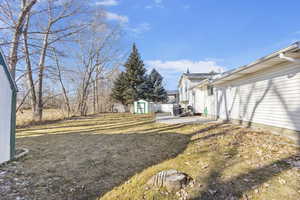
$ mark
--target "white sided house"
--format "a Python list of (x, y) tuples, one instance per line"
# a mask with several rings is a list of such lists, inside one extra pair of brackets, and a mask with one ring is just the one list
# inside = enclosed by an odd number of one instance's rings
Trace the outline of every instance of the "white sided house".
[(188, 70), (185, 74), (184, 72), (180, 78), (178, 87), (179, 93), (179, 103), (184, 107), (188, 105), (190, 105), (194, 107), (194, 105), (196, 101), (196, 94), (194, 90), (193, 91), (194, 86), (198, 85), (201, 82), (206, 79), (209, 79), (216, 74), (215, 72), (207, 73), (189, 73), (189, 71)]
[(213, 81), (213, 86), (215, 87), (216, 109), (208, 114), (213, 115), (217, 118), (225, 120), (231, 120), (242, 124), (253, 125), (267, 128), (284, 133), (293, 133), (289, 136), (297, 137), (300, 130), (300, 50), (299, 41), (288, 47), (262, 58), (250, 64), (237, 69)]
[(209, 79), (205, 79), (198, 84), (191, 88), (192, 93), (195, 95), (194, 102), (192, 103), (194, 110), (195, 113), (200, 114), (201, 114), (206, 117), (214, 117), (213, 113), (216, 113), (216, 105), (215, 90), (211, 82), (213, 80)]
[(16, 113), (16, 96), (17, 88), (9, 72), (8, 67), (5, 61), (5, 59), (1, 51), (0, 52), (0, 108), (0, 164), (4, 162), (8, 161), (14, 157), (15, 151), (15, 135)]

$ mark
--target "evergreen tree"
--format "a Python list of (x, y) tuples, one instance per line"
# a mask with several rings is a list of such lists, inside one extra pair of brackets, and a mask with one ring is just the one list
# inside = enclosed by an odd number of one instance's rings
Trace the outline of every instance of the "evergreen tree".
[(163, 86), (163, 77), (154, 69), (153, 69), (150, 74), (147, 78), (147, 80), (143, 89), (147, 91), (146, 95), (146, 99), (155, 102), (165, 102), (167, 99), (167, 93)]
[(126, 79), (125, 74), (126, 73), (122, 72), (121, 73), (115, 81), (114, 84), (114, 88), (113, 86), (111, 97), (118, 102), (122, 103), (124, 106), (126, 103), (126, 98), (125, 100), (124, 95), (126, 88)]
[(145, 95), (144, 96), (145, 91), (142, 86), (146, 80), (146, 76), (145, 75), (146, 69), (144, 68), (144, 64), (142, 60), (141, 59), (135, 44), (133, 44), (132, 51), (130, 56), (125, 64), (126, 72), (125, 71), (126, 83), (126, 89), (124, 92), (124, 97), (126, 100), (126, 104), (132, 104), (133, 102), (134, 101), (144, 97)]

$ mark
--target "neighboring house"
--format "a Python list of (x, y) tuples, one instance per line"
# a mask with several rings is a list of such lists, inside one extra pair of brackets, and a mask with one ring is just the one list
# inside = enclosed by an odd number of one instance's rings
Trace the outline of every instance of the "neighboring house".
[(208, 78), (201, 81), (197, 84), (190, 88), (190, 93), (192, 93), (192, 101), (189, 102), (189, 105), (192, 105), (195, 113), (198, 114), (203, 114), (208, 117), (214, 117), (212, 118), (216, 117), (210, 114), (216, 112), (216, 104), (217, 102), (215, 96), (215, 88), (213, 84), (213, 80), (228, 74), (229, 73), (233, 70), (229, 70), (229, 71), (217, 74), (216, 73)]
[(7, 64), (6, 64), (4, 56), (0, 50), (0, 86), (1, 84), (0, 91), (0, 147), (0, 163), (6, 162), (14, 157), (15, 151), (15, 135), (16, 113), (16, 96), (17, 88), (9, 72)]
[(195, 94), (194, 101), (192, 104), (194, 109), (194, 112), (198, 114), (203, 114), (208, 117), (209, 113), (215, 112), (216, 106), (215, 89), (211, 83), (212, 81), (212, 79), (205, 79), (198, 84), (191, 88), (193, 94)]
[(178, 90), (170, 90), (168, 91), (167, 92), (168, 99), (167, 102), (169, 104), (175, 104), (179, 102), (179, 95)]
[(209, 73), (189, 73), (189, 71), (188, 70), (185, 74), (184, 72), (180, 78), (178, 87), (179, 95), (179, 103), (184, 107), (188, 105), (194, 106), (195, 102), (195, 92), (191, 89), (205, 79), (209, 79), (216, 75), (218, 73), (213, 72)]

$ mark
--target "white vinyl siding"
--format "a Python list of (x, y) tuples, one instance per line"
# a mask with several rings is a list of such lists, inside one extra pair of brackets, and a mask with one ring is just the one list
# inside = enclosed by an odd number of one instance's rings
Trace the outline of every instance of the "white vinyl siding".
[(198, 113), (204, 113), (205, 108), (207, 108), (208, 114), (208, 115), (215, 116), (216, 110), (216, 104), (215, 95), (208, 95), (207, 85), (202, 86), (204, 87), (194, 89), (195, 93), (195, 112)]
[(279, 127), (300, 131), (300, 65), (292, 64), (282, 64), (255, 73), (250, 75), (246, 75), (242, 78), (229, 81), (224, 84), (217, 85), (217, 115), (223, 119), (233, 119), (247, 121)]
[(194, 104), (195, 113), (202, 113), (202, 109), (203, 99), (202, 95), (203, 95), (201, 90), (200, 88), (196, 88), (194, 89), (195, 95), (195, 104), (194, 102), (195, 106)]
[(9, 160), (10, 158), (10, 145), (11, 125), (11, 104), (12, 92), (10, 84), (8, 79), (3, 68), (3, 66), (0, 66), (0, 86), (1, 84), (0, 91), (0, 163), (2, 163)]
[(194, 99), (192, 91), (192, 89), (190, 89), (200, 83), (204, 79), (195, 80), (191, 80), (184, 76), (181, 81), (179, 87), (179, 98), (180, 102), (185, 101), (187, 101), (188, 106), (189, 105), (194, 106)]

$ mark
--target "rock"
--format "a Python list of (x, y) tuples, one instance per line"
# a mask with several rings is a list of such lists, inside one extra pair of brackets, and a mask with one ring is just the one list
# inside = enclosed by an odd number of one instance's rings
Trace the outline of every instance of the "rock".
[(283, 179), (279, 177), (279, 181), (282, 185), (286, 184), (286, 181)]
[(265, 183), (264, 185), (265, 187), (269, 187), (269, 184)]
[(300, 169), (300, 161), (293, 161), (292, 164), (294, 167)]
[(174, 192), (178, 191), (183, 188), (187, 186), (192, 180), (192, 178), (186, 174), (173, 169), (169, 170), (162, 171), (152, 177), (147, 183), (148, 184), (157, 187), (164, 187), (170, 192)]
[(0, 174), (0, 176), (4, 176), (7, 172), (5, 171), (1, 171)]
[(208, 189), (208, 192), (212, 195), (216, 194), (217, 190)]

